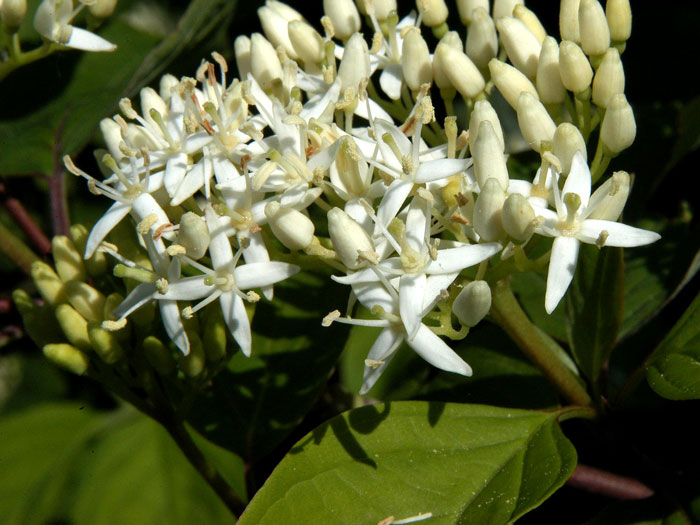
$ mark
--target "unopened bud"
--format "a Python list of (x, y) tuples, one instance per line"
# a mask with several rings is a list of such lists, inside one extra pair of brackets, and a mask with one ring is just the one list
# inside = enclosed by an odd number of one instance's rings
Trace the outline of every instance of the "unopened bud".
[(344, 41), (360, 30), (361, 24), (360, 17), (356, 7), (352, 0), (323, 0), (323, 6), (325, 15), (329, 18), (332, 23), (336, 38)]
[(92, 347), (97, 354), (105, 363), (110, 365), (116, 363), (124, 357), (124, 351), (117, 338), (115, 333), (102, 329), (100, 323), (92, 322), (88, 324), (88, 333)]
[(574, 93), (582, 93), (590, 87), (593, 76), (593, 71), (589, 62), (586, 56), (580, 47), (575, 43), (571, 41), (562, 41), (560, 45), (559, 61), (561, 78), (563, 85), (570, 91)]
[(446, 72), (447, 76), (454, 87), (464, 98), (474, 98), (482, 92), (485, 86), (485, 81), (478, 69), (465, 53), (450, 46), (442, 45), (437, 48), (436, 53), (440, 55), (440, 62), (447, 67)]
[(203, 336), (203, 344), (207, 360), (211, 362), (216, 362), (220, 361), (226, 356), (227, 340), (227, 336), (228, 330), (220, 308), (215, 306), (212, 308), (208, 308), (205, 314)]
[(89, 321), (103, 321), (105, 298), (103, 294), (96, 289), (84, 282), (73, 281), (65, 282), (65, 291), (68, 301), (83, 317)]
[(401, 62), (403, 73), (403, 77), (410, 90), (417, 91), (424, 84), (430, 84), (432, 81), (432, 64), (429, 49), (419, 30), (410, 28), (404, 37), (402, 51)]
[[(93, 277), (104, 274), (107, 270), (108, 266), (107, 258), (105, 253), (101, 251), (95, 251), (90, 258), (83, 261), (88, 274)], [(74, 245), (80, 254), (84, 254), (86, 249), (87, 240), (89, 236), (89, 232), (85, 226), (81, 224), (73, 224), (70, 228), (70, 234)]]
[(447, 20), (448, 14), (448, 10), (444, 0), (416, 0), (416, 5), (418, 9), (424, 8), (423, 15), (423, 23), (428, 27), (437, 27), (443, 24)]
[(180, 227), (176, 243), (185, 248), (187, 255), (193, 259), (197, 260), (204, 256), (208, 248), (210, 240), (210, 235), (206, 224), (202, 217), (192, 212), (187, 212), (180, 218)]
[(595, 104), (600, 107), (607, 107), (612, 97), (617, 94), (624, 93), (625, 85), (625, 76), (623, 66), (619, 52), (616, 48), (609, 48), (606, 52), (595, 74), (592, 86), (592, 99)]
[(624, 94), (617, 94), (612, 97), (607, 109), (601, 125), (600, 134), (601, 140), (607, 151), (605, 152), (614, 156), (630, 146), (634, 141), (636, 134), (636, 124), (633, 111)]
[(566, 91), (561, 79), (559, 60), (559, 47), (556, 41), (553, 37), (546, 37), (543, 42), (539, 59), (536, 80), (536, 85), (540, 100), (543, 104), (560, 104), (565, 101)]
[(496, 59), (492, 59), (488, 64), (492, 79), (497, 88), (512, 108), (517, 110), (518, 100), (522, 92), (529, 92), (538, 99), (537, 90), (530, 80), (522, 73), (514, 67)]
[(65, 236), (55, 236), (52, 240), (52, 251), (57, 274), (64, 282), (72, 280), (84, 281), (86, 277), (85, 267), (83, 263), (83, 259), (71, 240)]
[(492, 105), (486, 100), (478, 100), (475, 104), (470, 116), (469, 127), (469, 144), (473, 146), (478, 136), (480, 126), (483, 121), (487, 121), (491, 123), (493, 130), (498, 138), (500, 146), (502, 152), (505, 151), (505, 145), (503, 131), (497, 114)]
[(502, 220), (503, 228), (509, 236), (517, 241), (523, 242), (527, 240), (532, 233), (532, 225), (535, 218), (535, 213), (532, 207), (524, 196), (515, 193), (508, 196), (504, 203), (502, 214)]
[(486, 70), (490, 60), (497, 56), (499, 46), (495, 23), (488, 13), (488, 9), (478, 8), (472, 14), (472, 20), (467, 35), (465, 46), (465, 50), (467, 55), (480, 70)]
[[(457, 6), (460, 18), (463, 25), (468, 26), (474, 21), (474, 11), (477, 9), (481, 9), (488, 15), (490, 7), (489, 4), (489, 0), (457, 0)], [(469, 31), (473, 30), (470, 26)]]
[(345, 212), (339, 208), (333, 208), (327, 213), (328, 221), (328, 231), (335, 250), (338, 256), (345, 266), (350, 269), (358, 269), (362, 264), (358, 259), (359, 252), (374, 252), (374, 246), (368, 233), (353, 219)]
[(566, 176), (570, 171), (573, 158), (576, 152), (580, 152), (586, 161), (587, 156), (586, 143), (579, 129), (571, 123), (563, 123), (559, 125), (554, 133), (552, 151), (559, 161), (561, 165), (561, 173)]
[(361, 14), (366, 15), (370, 14), (370, 11), (373, 10), (375, 16), (380, 23), (388, 18), (392, 12), (397, 10), (397, 0), (357, 0), (357, 5)]
[(179, 360), (180, 367), (187, 377), (192, 378), (198, 377), (204, 370), (206, 362), (206, 358), (202, 342), (199, 336), (195, 332), (188, 331), (187, 335), (190, 345), (190, 350), (188, 354), (180, 357)]
[(98, 19), (105, 19), (111, 16), (116, 8), (117, 0), (94, 0), (93, 3), (89, 4), (88, 7), (90, 14), (94, 17)]
[(553, 138), (556, 126), (546, 109), (534, 96), (529, 93), (521, 93), (519, 100), (517, 110), (518, 123), (524, 139), (534, 151), (542, 152), (542, 142), (550, 142)]
[(140, 91), (141, 111), (145, 119), (157, 126), (157, 124), (151, 115), (152, 112), (156, 112), (163, 118), (167, 117), (169, 111), (166, 103), (154, 89), (149, 87), (145, 87)]
[(607, 21), (609, 26), (611, 39), (616, 42), (624, 42), (630, 38), (632, 26), (632, 14), (629, 0), (607, 0), (605, 9)]
[(541, 44), (525, 25), (522, 21), (512, 17), (505, 17), (497, 19), (496, 23), (503, 45), (510, 60), (513, 65), (530, 79), (534, 79), (537, 72), (537, 67), (539, 56), (541, 49)]
[(89, 358), (80, 350), (69, 344), (62, 343), (60, 344), (48, 344), (44, 346), (42, 350), (44, 355), (51, 361), (61, 367), (77, 375), (83, 375), (87, 371), (89, 364)]
[(289, 23), (288, 28), (289, 38), (296, 53), (307, 67), (312, 64), (320, 64), (324, 58), (324, 44), (323, 39), (319, 33), (310, 25), (304, 21), (296, 20)]
[(8, 33), (15, 33), (19, 28), (26, 15), (27, 8), (27, 4), (26, 0), (3, 0), (0, 4), (0, 13), (2, 17), (2, 22)]
[(519, 4), (514, 7), (513, 16), (523, 22), (530, 31), (537, 39), (540, 44), (542, 43), (547, 35), (546, 31), (539, 19), (534, 12), (529, 9), (523, 4)]
[(579, 0), (561, 0), (559, 15), (559, 25), (561, 40), (566, 40), (574, 42), (580, 42), (579, 15)]
[(269, 226), (276, 237), (284, 246), (291, 250), (302, 250), (309, 246), (312, 242), (315, 229), (313, 222), (305, 215), (294, 209), (282, 206), (277, 201), (271, 201), (265, 207), (265, 214), (267, 217)]
[(124, 154), (121, 152), (120, 145), (124, 140), (122, 136), (122, 130), (118, 123), (110, 118), (105, 118), (100, 121), (100, 129), (106, 145), (111, 155), (118, 161), (124, 158)]
[(370, 62), (368, 46), (361, 33), (357, 33), (350, 37), (345, 46), (343, 57), (338, 69), (338, 76), (341, 86), (341, 93), (350, 87), (356, 89), (362, 80), (370, 77)]
[(598, 0), (580, 0), (579, 9), (579, 21), (581, 45), (584, 52), (590, 56), (602, 55), (610, 46), (610, 32), (605, 14), (603, 8)]
[(497, 181), (503, 191), (507, 190), (509, 182), (506, 160), (504, 153), (503, 146), (490, 121), (484, 120), (479, 125), (479, 132), (476, 140), (471, 146), (474, 166), (474, 172), (480, 187), (483, 188), (487, 181), (492, 179)]
[(263, 90), (267, 91), (271, 90), (276, 81), (281, 81), (283, 74), (281, 63), (273, 46), (265, 37), (258, 33), (254, 33), (251, 37), (250, 60), (251, 73)]
[(470, 282), (467, 286), (465, 286), (456, 298), (453, 304), (452, 311), (460, 321), (464, 325), (472, 327), (478, 324), (489, 312), (491, 305), (491, 289), (486, 281), (479, 280)]
[(86, 351), (90, 351), (92, 347), (88, 334), (88, 321), (78, 313), (74, 308), (67, 304), (62, 304), (57, 307), (55, 313), (59, 324), (63, 332), (70, 343), (81, 350)]
[(476, 202), (474, 213), (474, 229), (484, 241), (495, 241), (501, 238), (504, 234), (502, 223), (502, 211), (505, 198), (505, 191), (502, 187), (499, 181), (494, 178), (490, 178), (484, 184)]
[(257, 12), (260, 21), (265, 35), (275, 48), (280, 46), (284, 49), (288, 56), (294, 60), (299, 58), (290, 40), (288, 32), (288, 24), (293, 21), (302, 20), (303, 18), (298, 12), (289, 6), (281, 2), (271, 2), (267, 1), (265, 6), (260, 7)]
[(597, 219), (611, 221), (617, 221), (621, 215), (628, 198), (630, 190), (630, 177), (628, 173), (623, 171), (614, 172), (611, 177), (598, 187), (591, 197), (588, 207), (593, 210), (588, 217), (591, 219)]
[(249, 37), (245, 35), (239, 35), (234, 42), (234, 52), (239, 75), (242, 80), (246, 80), (247, 76), (251, 71), (251, 51), (252, 43)]
[(493, 7), (492, 15), (494, 20), (504, 17), (509, 17), (513, 16), (514, 8), (519, 4), (524, 4), (524, 0), (494, 0)]
[(153, 336), (148, 336), (143, 342), (143, 350), (147, 360), (159, 374), (165, 376), (169, 375), (175, 371), (176, 363), (169, 349), (157, 338)]
[(451, 68), (450, 64), (444, 63), (441, 58), (442, 53), (437, 52), (441, 46), (448, 46), (458, 50), (462, 50), (462, 42), (457, 31), (449, 31), (442, 37), (437, 46), (434, 54), (432, 63), (433, 73), (433, 77), (438, 88), (443, 89), (454, 88), (446, 72)]
[(40, 261), (35, 261), (31, 267), (31, 275), (36, 287), (40, 294), (48, 304), (54, 307), (67, 301), (64, 283), (55, 272), (52, 267), (45, 263)]

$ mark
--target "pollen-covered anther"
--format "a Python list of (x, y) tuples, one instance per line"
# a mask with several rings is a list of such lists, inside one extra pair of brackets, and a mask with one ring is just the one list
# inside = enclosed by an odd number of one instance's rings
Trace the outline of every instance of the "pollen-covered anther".
[(138, 113), (133, 109), (132, 105), (131, 100), (125, 97), (121, 99), (119, 103), (119, 107), (123, 114), (129, 119), (133, 120), (138, 118)]
[(325, 316), (322, 321), (322, 326), (324, 327), (328, 327), (337, 319), (341, 317), (341, 314), (339, 310), (334, 310)]
[(455, 213), (450, 216), (450, 221), (457, 224), (468, 225), (470, 224), (469, 220), (461, 214), (457, 213)]
[[(431, 97), (427, 95), (421, 98), (420, 103), (423, 111), (421, 116), (423, 124), (429, 124), (435, 120), (435, 112), (434, 107), (432, 103)], [(423, 84), (422, 88), (427, 87), (429, 90), (430, 84)]]
[(186, 248), (181, 245), (176, 244), (171, 244), (166, 250), (169, 256), (183, 255), (186, 254)]
[(157, 291), (162, 295), (166, 294), (168, 289), (168, 284), (169, 286), (168, 280), (164, 278), (160, 278), (155, 281), (154, 285), (155, 285)]
[(606, 243), (609, 236), (609, 232), (606, 230), (602, 230), (598, 237), (596, 241), (596, 245), (598, 248), (602, 248)]
[(383, 41), (383, 35), (379, 32), (375, 32), (372, 39), (372, 44), (369, 50), (369, 54), (376, 54), (380, 52), (382, 47)]
[(246, 300), (252, 303), (256, 303), (257, 302), (261, 299), (260, 295), (256, 293), (257, 292), (251, 290), (246, 293)]
[(107, 331), (117, 331), (123, 329), (127, 324), (127, 319), (125, 318), (118, 321), (106, 320), (102, 321), (101, 328)]
[(368, 262), (373, 265), (377, 265), (379, 262), (379, 255), (377, 252), (369, 251), (358, 250), (357, 263)]
[(380, 367), (385, 364), (385, 361), (383, 360), (365, 359), (364, 364), (368, 367), (374, 369), (376, 369)]
[(182, 318), (186, 319), (190, 319), (194, 317), (194, 311), (192, 307), (190, 306), (186, 306), (188, 307), (183, 308), (181, 312), (181, 314)]
[(142, 235), (146, 235), (149, 231), (153, 225), (157, 223), (159, 219), (155, 212), (146, 216), (143, 220), (138, 223), (137, 228), (138, 233)]
[(434, 205), (435, 201), (435, 199), (433, 195), (430, 191), (425, 188), (421, 187), (417, 188), (417, 193), (419, 197), (425, 200), (432, 206)]

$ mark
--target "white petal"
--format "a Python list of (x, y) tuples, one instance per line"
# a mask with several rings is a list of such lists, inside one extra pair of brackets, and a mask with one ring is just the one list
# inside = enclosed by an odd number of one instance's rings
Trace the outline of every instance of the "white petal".
[(375, 283), (379, 282), (379, 279), (374, 271), (369, 268), (364, 269), (344, 276), (331, 276), (332, 280), (342, 284), (350, 285), (364, 283)]
[(211, 238), (209, 248), (209, 253), (211, 258), (213, 269), (220, 270), (233, 271), (232, 265), (234, 258), (232, 248), (226, 232), (227, 232), (228, 222), (225, 218), (218, 216), (211, 206), (205, 207), (205, 214), (207, 225)]
[(169, 337), (184, 355), (188, 355), (190, 350), (190, 345), (184, 327), (178, 306), (176, 301), (166, 300), (161, 300), (159, 303), (162, 322)]
[(456, 248), (446, 249), (438, 251), (437, 259), (429, 264), (425, 272), (431, 274), (450, 273), (459, 271), (479, 263), (498, 253), (502, 248), (502, 244), (495, 242), (490, 243), (469, 245)]
[(188, 168), (187, 159), (187, 155), (184, 153), (178, 153), (167, 161), (165, 170), (164, 183), (165, 188), (171, 198), (172, 197), (184, 178)]
[(268, 286), (283, 280), (297, 273), (300, 269), (298, 266), (286, 263), (278, 262), (261, 262), (242, 265), (237, 266), (234, 273), (236, 284), (241, 290)]
[(466, 376), (472, 376), (472, 368), (458, 355), (438, 336), (426, 326), (421, 323), (415, 338), (411, 341), (407, 341), (414, 351), (429, 363), (434, 366), (443, 370), (460, 374)]
[(71, 32), (69, 40), (62, 44), (68, 47), (88, 51), (113, 51), (117, 49), (116, 45), (95, 34), (83, 29), (71, 26)]
[(154, 299), (155, 287), (151, 284), (143, 283), (136, 286), (129, 294), (117, 307), (112, 313), (112, 315), (120, 319), (124, 318), (131, 314), (131, 313)]
[(240, 175), (235, 167), (229, 159), (216, 155), (211, 158), (216, 181), (218, 185), (239, 177)]
[(391, 294), (380, 283), (369, 283), (365, 284), (353, 285), (353, 291), (360, 303), (370, 310), (375, 305), (379, 306), (388, 313), (395, 313), (399, 310), (397, 302)]
[(408, 195), (413, 187), (413, 183), (409, 181), (405, 181), (397, 179), (390, 184), (384, 197), (381, 202), (377, 211), (377, 217), (386, 227), (396, 216)]
[(662, 237), (657, 233), (616, 222), (593, 219), (589, 219), (582, 222), (580, 231), (578, 237), (581, 241), (592, 244), (596, 243), (603, 230), (608, 234), (605, 240), (604, 246), (621, 247), (635, 247), (650, 244), (658, 240)]
[(434, 306), (437, 301), (442, 290), (446, 290), (459, 274), (458, 272), (444, 274), (432, 275), (427, 278), (422, 307), (422, 316), (425, 316)]
[(380, 79), (379, 80), (381, 89), (387, 96), (393, 100), (398, 100), (401, 96), (402, 74), (402, 67), (400, 63), (399, 64), (389, 63), (384, 69), (380, 75)]
[(406, 219), (406, 239), (410, 247), (419, 253), (426, 251), (426, 243), (429, 233), (425, 207), (420, 204), (426, 202), (421, 199), (413, 199), (409, 207)]
[(205, 276), (195, 276), (185, 278), (173, 283), (169, 283), (165, 294), (154, 294), (154, 299), (177, 300), (196, 300), (207, 296), (215, 292), (216, 288), (209, 286), (204, 283)]
[(240, 347), (244, 355), (248, 357), (251, 355), (252, 343), (252, 339), (250, 325), (245, 306), (240, 296), (230, 292), (221, 294), (219, 299), (224, 319), (232, 335)]
[(426, 285), (426, 275), (422, 273), (417, 274), (405, 274), (401, 276), (400, 281), (399, 293), (400, 307), (400, 315), (407, 333), (407, 339), (410, 341), (415, 337), (422, 320), (423, 301)]
[(573, 278), (577, 261), (579, 249), (579, 241), (574, 237), (561, 237), (555, 238), (552, 248), (548, 272), (545, 300), (545, 308), (547, 313), (551, 314), (559, 303), (566, 292)]
[(395, 354), (400, 344), (404, 339), (403, 333), (388, 326), (382, 330), (368, 353), (367, 360), (384, 361), (381, 365), (375, 368), (366, 365), (364, 370), (362, 388), (361, 386), (360, 395), (365, 395), (374, 385)]
[(189, 171), (176, 190), (171, 202), (171, 206), (178, 206), (204, 186), (206, 181), (213, 173), (213, 171), (206, 161), (206, 157), (202, 157)]
[(416, 183), (423, 183), (442, 179), (459, 173), (465, 170), (471, 163), (471, 159), (439, 159), (421, 163), (416, 172), (414, 179)]
[(91, 257), (97, 248), (109, 233), (131, 210), (131, 204), (127, 203), (115, 202), (95, 224), (89, 235), (88, 239), (86, 243), (86, 248), (84, 257), (87, 259)]
[(591, 192), (591, 174), (588, 166), (582, 154), (578, 150), (573, 157), (570, 171), (562, 190), (562, 197), (568, 193), (574, 193), (578, 194), (581, 200), (581, 212), (585, 209), (588, 204)]

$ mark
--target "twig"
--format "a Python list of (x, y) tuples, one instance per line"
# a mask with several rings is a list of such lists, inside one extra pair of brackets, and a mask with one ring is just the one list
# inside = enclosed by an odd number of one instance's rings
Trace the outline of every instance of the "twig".
[(53, 151), (54, 157), (54, 173), (48, 178), (50, 202), (53, 231), (54, 235), (70, 235), (70, 223), (68, 215), (68, 208), (65, 190), (65, 175), (66, 171), (62, 159), (62, 145), (60, 139), (63, 129), (62, 123), (56, 131)]
[(579, 464), (567, 482), (568, 485), (590, 492), (604, 495), (615, 499), (626, 500), (644, 499), (653, 495), (654, 491), (643, 483), (635, 479), (614, 474), (597, 468)]
[(29, 214), (21, 202), (17, 199), (9, 194), (4, 184), (0, 183), (0, 197), (2, 198), (3, 204), (14, 221), (21, 229), (34, 246), (40, 255), (47, 255), (51, 250), (51, 244), (49, 240)]

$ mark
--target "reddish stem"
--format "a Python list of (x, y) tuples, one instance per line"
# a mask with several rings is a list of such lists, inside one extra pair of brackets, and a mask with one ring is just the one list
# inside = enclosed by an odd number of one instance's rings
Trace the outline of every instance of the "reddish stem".
[(63, 124), (61, 124), (56, 132), (53, 151), (54, 157), (54, 173), (48, 178), (51, 213), (54, 235), (61, 235), (70, 236), (70, 222), (68, 212), (68, 207), (65, 188), (65, 175), (66, 171), (62, 159), (62, 144), (60, 139), (63, 129)]
[(592, 467), (579, 464), (572, 475), (567, 482), (568, 485), (591, 492), (622, 500), (644, 499), (653, 495), (654, 491), (638, 480), (618, 475)]
[(3, 204), (14, 221), (20, 228), (38, 251), (40, 255), (47, 255), (51, 250), (51, 244), (49, 240), (37, 224), (31, 217), (21, 202), (10, 194), (4, 184), (0, 183), (0, 195), (2, 198)]

